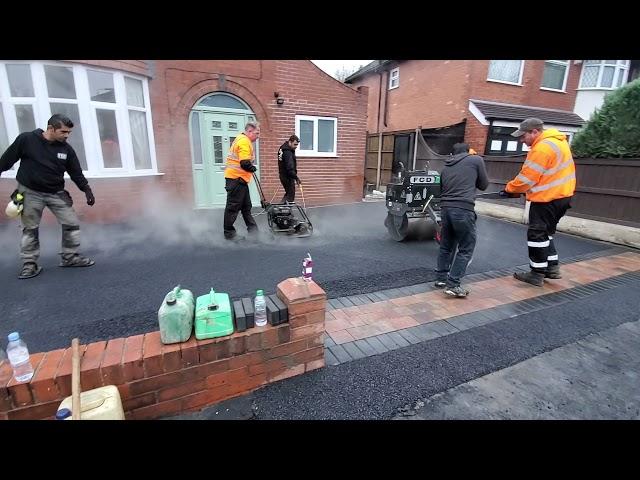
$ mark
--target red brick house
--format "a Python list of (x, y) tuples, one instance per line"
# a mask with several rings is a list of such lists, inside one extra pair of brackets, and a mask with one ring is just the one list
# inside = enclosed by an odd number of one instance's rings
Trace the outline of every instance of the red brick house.
[[(363, 168), (368, 94), (366, 88), (354, 88), (337, 81), (306, 60), (177, 60), (75, 60), (71, 61), (0, 61), (0, 150), (4, 151), (20, 132), (45, 127), (51, 113), (66, 113), (76, 124), (70, 140), (78, 155), (97, 199), (96, 205), (90, 209), (84, 204), (81, 192), (69, 180), (66, 185), (76, 199), (76, 206), (84, 221), (117, 221), (137, 213), (141, 205), (152, 204), (158, 192), (171, 197), (190, 208), (223, 208), (225, 201), (223, 173), (226, 154), (231, 142), (250, 119), (261, 123), (261, 137), (257, 144), (258, 173), (268, 199), (280, 187), (276, 159), (278, 147), (295, 132), (301, 139), (298, 155), (299, 176), (303, 179), (307, 205), (323, 205), (357, 201), (362, 198)], [(15, 168), (0, 177), (0, 198), (7, 198), (15, 185)], [(255, 206), (260, 204), (254, 185), (251, 193)]]
[[(370, 136), (377, 135), (388, 138), (373, 143), (380, 149), (382, 168), (395, 171), (397, 162), (413, 158), (414, 131), (421, 127), (423, 136), (431, 148), (438, 154), (449, 154), (453, 144), (463, 140), (481, 154), (510, 155), (521, 153), (524, 146), (508, 136), (525, 117), (535, 116), (541, 118), (549, 128), (557, 128), (571, 137), (580, 128), (591, 112), (601, 104), (605, 93), (622, 85), (638, 74), (638, 64), (625, 60), (442, 60), (377, 60), (349, 76), (345, 82), (356, 87), (369, 86), (367, 130)], [(394, 165), (385, 164), (384, 151), (393, 156)], [(389, 170), (380, 180), (382, 186), (388, 178)], [(369, 143), (368, 156), (374, 154)]]

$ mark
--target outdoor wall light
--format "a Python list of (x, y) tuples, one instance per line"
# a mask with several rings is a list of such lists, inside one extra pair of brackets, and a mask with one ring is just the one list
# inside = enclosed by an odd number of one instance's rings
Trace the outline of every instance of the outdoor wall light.
[(276, 99), (277, 106), (278, 105), (283, 105), (285, 101), (284, 102), (284, 98), (281, 98), (279, 92), (274, 92), (274, 96)]

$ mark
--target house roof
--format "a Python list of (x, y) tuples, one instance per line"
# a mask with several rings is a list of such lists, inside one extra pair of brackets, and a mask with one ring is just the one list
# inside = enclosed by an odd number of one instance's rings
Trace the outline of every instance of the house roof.
[(501, 119), (507, 119), (519, 121), (532, 117), (540, 118), (545, 123), (577, 126), (581, 126), (586, 122), (580, 116), (573, 112), (569, 111), (544, 108), (521, 105), (508, 104), (482, 100), (470, 99), (482, 113), (486, 118)]
[(392, 61), (390, 60), (375, 60), (363, 67), (349, 76), (344, 80), (344, 83), (350, 83), (355, 80), (369, 73), (373, 73), (380, 67)]

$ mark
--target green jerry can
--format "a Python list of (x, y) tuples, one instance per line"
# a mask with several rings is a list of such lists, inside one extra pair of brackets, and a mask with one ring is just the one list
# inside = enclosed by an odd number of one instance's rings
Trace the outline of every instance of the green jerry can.
[(198, 340), (220, 337), (232, 334), (234, 330), (232, 313), (230, 300), (228, 293), (216, 293), (212, 288), (210, 293), (197, 297), (195, 313), (195, 335)]
[(170, 292), (166, 296), (158, 312), (158, 316), (161, 340), (162, 344), (169, 344), (188, 341), (191, 336), (193, 328), (194, 312), (194, 298), (193, 293), (189, 290), (183, 289), (178, 285)]

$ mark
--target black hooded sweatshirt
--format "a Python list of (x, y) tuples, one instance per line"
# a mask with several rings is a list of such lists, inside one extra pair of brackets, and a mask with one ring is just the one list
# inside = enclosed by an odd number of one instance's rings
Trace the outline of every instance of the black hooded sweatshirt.
[(290, 147), (289, 142), (285, 142), (278, 150), (278, 167), (280, 176), (286, 178), (294, 179), (294, 180), (298, 179), (297, 172), (297, 161), (294, 148)]
[(84, 176), (77, 156), (73, 148), (67, 143), (55, 141), (51, 142), (44, 137), (42, 128), (33, 131), (21, 133), (0, 158), (0, 172), (6, 171), (20, 160), (20, 164), (16, 177), (17, 181), (28, 188), (42, 193), (56, 193), (65, 189), (64, 173), (68, 172), (71, 179), (82, 192), (88, 188), (88, 181)]
[(475, 201), (476, 189), (485, 190), (489, 184), (484, 161), (481, 156), (467, 153), (461, 153), (447, 159), (444, 167), (441, 173), (441, 180), (442, 190), (440, 207), (453, 207), (465, 209), (474, 211)]

